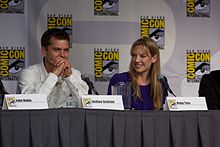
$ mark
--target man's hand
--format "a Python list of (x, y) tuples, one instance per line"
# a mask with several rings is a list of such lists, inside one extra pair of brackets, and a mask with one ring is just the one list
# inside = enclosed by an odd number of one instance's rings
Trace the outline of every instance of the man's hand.
[(54, 64), (53, 62), (54, 68), (53, 66), (52, 73), (53, 73), (59, 77), (60, 77), (60, 76), (65, 78), (70, 76), (72, 74), (71, 67), (72, 67), (69, 61), (68, 61), (64, 58), (60, 57), (56, 57), (58, 58), (54, 59)]
[(70, 63), (68, 62), (67, 62), (64, 67), (64, 73), (63, 74), (65, 78), (70, 76), (72, 73), (71, 67), (72, 67)]

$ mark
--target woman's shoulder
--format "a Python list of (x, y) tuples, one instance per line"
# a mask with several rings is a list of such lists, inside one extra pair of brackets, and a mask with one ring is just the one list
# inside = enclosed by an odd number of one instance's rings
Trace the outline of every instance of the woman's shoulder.
[(114, 74), (112, 78), (121, 79), (130, 79), (129, 73), (127, 72), (121, 72), (123, 73), (118, 73)]
[(124, 72), (122, 73), (118, 73), (114, 74), (110, 81), (111, 86), (112, 85), (119, 82), (125, 82), (130, 81), (130, 77), (128, 72)]

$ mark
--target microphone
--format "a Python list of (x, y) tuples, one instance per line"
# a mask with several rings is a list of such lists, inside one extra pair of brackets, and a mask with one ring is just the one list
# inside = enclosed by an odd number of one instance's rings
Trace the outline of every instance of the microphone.
[(90, 80), (88, 76), (88, 75), (81, 74), (82, 81), (83, 80), (86, 82), (90, 89), (92, 89), (95, 94), (98, 95), (99, 95), (99, 94), (93, 84)]
[(157, 79), (160, 83), (161, 81), (161, 84), (165, 86), (166, 90), (170, 91), (168, 92), (171, 93), (175, 98), (176, 96), (171, 89), (168, 83), (168, 81), (166, 77), (160, 74), (157, 76)]

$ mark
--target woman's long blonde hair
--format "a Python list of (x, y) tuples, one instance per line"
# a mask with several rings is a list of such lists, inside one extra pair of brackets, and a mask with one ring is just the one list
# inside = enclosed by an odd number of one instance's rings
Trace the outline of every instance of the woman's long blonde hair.
[[(130, 53), (132, 56), (133, 49), (137, 46), (142, 45), (140, 46), (144, 46), (143, 51), (145, 54), (149, 56), (150, 54), (153, 58), (153, 56), (157, 56), (157, 59), (155, 63), (152, 63), (148, 76), (149, 76), (151, 83), (151, 93), (150, 93), (152, 100), (153, 98), (154, 109), (158, 110), (161, 109), (162, 95), (162, 87), (160, 82), (158, 82), (157, 77), (160, 73), (160, 56), (159, 49), (155, 41), (148, 37), (143, 37), (145, 38), (141, 38), (134, 42), (131, 48)], [(134, 96), (139, 99), (143, 101), (142, 96), (140, 91), (140, 87), (137, 83), (136, 78), (137, 80), (137, 74), (132, 65), (132, 61), (130, 61), (130, 67), (129, 74), (131, 78), (132, 84), (134, 91)]]

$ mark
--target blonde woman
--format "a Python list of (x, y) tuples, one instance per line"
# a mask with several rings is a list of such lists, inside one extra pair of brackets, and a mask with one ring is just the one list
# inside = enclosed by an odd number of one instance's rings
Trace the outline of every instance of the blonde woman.
[(142, 110), (160, 110), (164, 101), (164, 99), (167, 94), (167, 92), (160, 82), (156, 79), (160, 73), (160, 56), (159, 49), (156, 43), (151, 38), (145, 37), (141, 38), (134, 42), (131, 48), (130, 53), (131, 57), (130, 64), (130, 68), (128, 72), (127, 72), (116, 74), (112, 77), (108, 86), (108, 93), (110, 96), (111, 92), (111, 86), (115, 85), (117, 83), (122, 82), (126, 83), (130, 81), (132, 89), (131, 95), (131, 109)]

